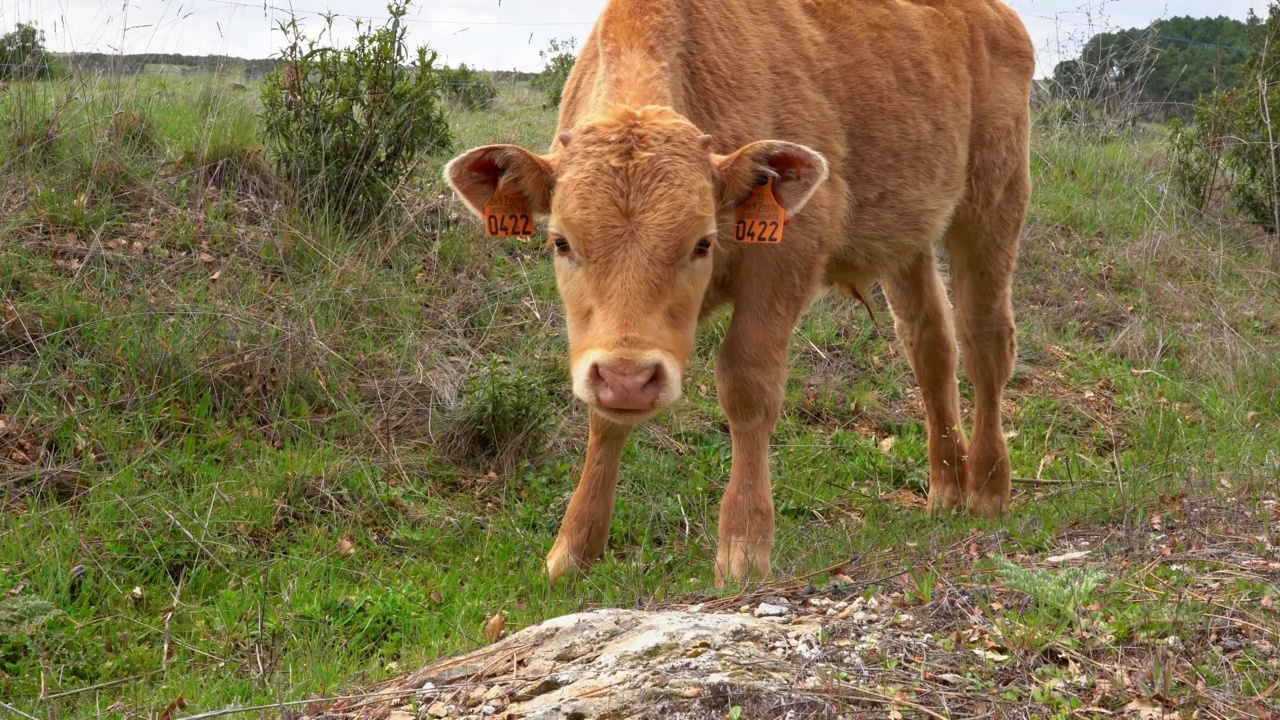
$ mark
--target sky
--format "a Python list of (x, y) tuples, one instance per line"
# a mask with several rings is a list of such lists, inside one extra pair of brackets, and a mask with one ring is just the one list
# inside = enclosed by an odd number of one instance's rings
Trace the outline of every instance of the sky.
[[(388, 16), (384, 0), (0, 0), (0, 30), (8, 30), (17, 22), (34, 22), (45, 31), (47, 43), (54, 51), (209, 54), (254, 58), (271, 57), (284, 41), (277, 22), (287, 17), (290, 6), (316, 32), (322, 24), (319, 13), (330, 11), (342, 17), (334, 23), (339, 42), (355, 37), (354, 17), (373, 18), (379, 24)], [(442, 64), (464, 63), (481, 69), (538, 71), (543, 66), (538, 54), (552, 38), (583, 40), (607, 0), (418, 0), (409, 8), (407, 37), (411, 46), (425, 44), (439, 52)], [(1244, 18), (1250, 8), (1265, 16), (1266, 0), (1005, 0), (1021, 14), (1037, 46), (1039, 77), (1050, 73), (1057, 60), (1071, 56), (1083, 41), (1098, 32), (1145, 26), (1153, 20), (1181, 15)]]

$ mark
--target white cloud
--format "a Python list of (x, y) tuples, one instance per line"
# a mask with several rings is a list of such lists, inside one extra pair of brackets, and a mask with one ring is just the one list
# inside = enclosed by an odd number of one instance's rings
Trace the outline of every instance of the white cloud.
[[(38, 21), (55, 50), (142, 53), (224, 54), (243, 57), (270, 57), (284, 40), (276, 24), (287, 15), (288, 0), (18, 0), (0, 10), (0, 27), (19, 21)], [(444, 64), (465, 63), (483, 68), (537, 71), (542, 65), (537, 53), (553, 38), (585, 38), (606, 0), (429, 0), (411, 7), (407, 18), (410, 44), (426, 44), (438, 51)], [(1250, 7), (1260, 14), (1267, 12), (1265, 0), (1008, 0), (1022, 15), (1036, 42), (1041, 75), (1050, 71), (1054, 63), (1094, 32), (1145, 25), (1160, 17), (1225, 15), (1243, 20)], [(334, 25), (340, 39), (353, 37), (353, 16), (386, 17), (385, 4), (352, 0), (299, 0), (291, 7), (305, 18), (308, 28), (319, 29), (321, 21), (316, 14), (328, 10), (342, 16)]]

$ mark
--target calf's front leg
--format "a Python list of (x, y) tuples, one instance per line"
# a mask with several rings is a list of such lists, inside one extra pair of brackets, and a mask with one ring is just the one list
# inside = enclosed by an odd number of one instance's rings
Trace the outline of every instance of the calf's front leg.
[(615, 501), (616, 489), (621, 457), (632, 427), (614, 422), (592, 410), (590, 414), (588, 446), (582, 475), (564, 516), (558, 537), (546, 559), (546, 568), (550, 581), (553, 585), (563, 576), (571, 571), (587, 569), (593, 562), (603, 556), (607, 543)]
[(770, 441), (777, 422), (784, 395), (787, 366), (787, 343), (799, 314), (803, 298), (787, 299), (784, 293), (761, 292), (757, 297), (769, 298), (770, 302), (741, 304), (736, 308), (717, 362), (716, 383), (720, 402), (728, 420), (732, 444), (731, 476), (721, 504), (719, 524), (719, 544), (716, 565), (716, 585), (722, 588), (726, 581), (738, 582), (768, 576), (775, 533), (775, 522), (768, 457)]

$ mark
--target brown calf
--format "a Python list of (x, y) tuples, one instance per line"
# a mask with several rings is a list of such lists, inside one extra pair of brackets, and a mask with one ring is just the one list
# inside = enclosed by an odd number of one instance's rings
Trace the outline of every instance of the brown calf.
[[(583, 473), (546, 564), (553, 581), (570, 570), (585, 568), (605, 552), (622, 450), (633, 426), (676, 402), (699, 320), (728, 301), (733, 317), (717, 362), (716, 385), (732, 437), (732, 470), (720, 512), (717, 583), (768, 574), (775, 532), (767, 452), (784, 394), (788, 341), (804, 308), (824, 285), (864, 299), (873, 279), (882, 284), (921, 392), (928, 422), (930, 509), (962, 507), (979, 516), (1003, 514), (1010, 498), (1010, 467), (1001, 425), (1001, 397), (1016, 355), (1010, 283), (1029, 194), (1029, 97), (1034, 65), (1033, 47), (1017, 14), (999, 0), (610, 0), (589, 36), (565, 89), (557, 137), (546, 155), (505, 144), (474, 148), (451, 161), (444, 175), (459, 196), (501, 236), (509, 211), (516, 227), (545, 219), (567, 323), (573, 393), (590, 406), (590, 434)], [(956, 299), (955, 322), (976, 396), (972, 443), (959, 426), (956, 330), (933, 250), (940, 239), (948, 252)]]

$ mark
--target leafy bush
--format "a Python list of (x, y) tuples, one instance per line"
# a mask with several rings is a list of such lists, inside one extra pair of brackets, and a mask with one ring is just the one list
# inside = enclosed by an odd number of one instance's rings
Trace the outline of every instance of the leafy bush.
[(444, 95), (451, 103), (463, 109), (472, 111), (490, 109), (497, 97), (497, 88), (488, 74), (469, 67), (464, 63), (455, 68), (442, 67), (438, 73), (441, 82)]
[(50, 78), (53, 73), (50, 56), (44, 44), (44, 33), (34, 25), (18, 23), (14, 30), (0, 37), (0, 81), (29, 80)]
[(375, 29), (357, 20), (354, 47), (339, 48), (321, 44), (326, 32), (333, 39), (333, 15), (326, 16), (326, 27), (317, 39), (305, 39), (295, 17), (279, 24), (287, 42), (280, 54), (283, 67), (267, 76), (262, 89), (264, 136), (276, 159), (281, 176), (299, 193), (299, 199), (312, 208), (333, 212), (355, 226), (367, 223), (385, 207), (397, 185), (409, 175), (418, 156), (452, 148), (453, 139), (442, 109), (438, 72), (433, 66), (437, 54), (419, 46), (414, 62), (408, 56), (403, 19), (409, 0), (395, 0), (387, 6), (391, 17), (387, 25)]
[(549, 44), (549, 49), (538, 52), (545, 64), (544, 69), (531, 83), (533, 87), (547, 91), (551, 106), (558, 107), (561, 101), (565, 84), (576, 61), (576, 39), (559, 40), (552, 38)]
[(1280, 45), (1280, 4), (1272, 3), (1267, 21), (1255, 34), (1251, 44), (1255, 51), (1244, 64), (1240, 87), (1203, 96), (1196, 101), (1190, 126), (1174, 120), (1169, 138), (1172, 161), (1171, 172), (1176, 184), (1193, 207), (1201, 211), (1206, 209), (1216, 194), (1226, 192), (1249, 219), (1273, 234), (1280, 230), (1280, 111), (1280, 59), (1275, 51)]

